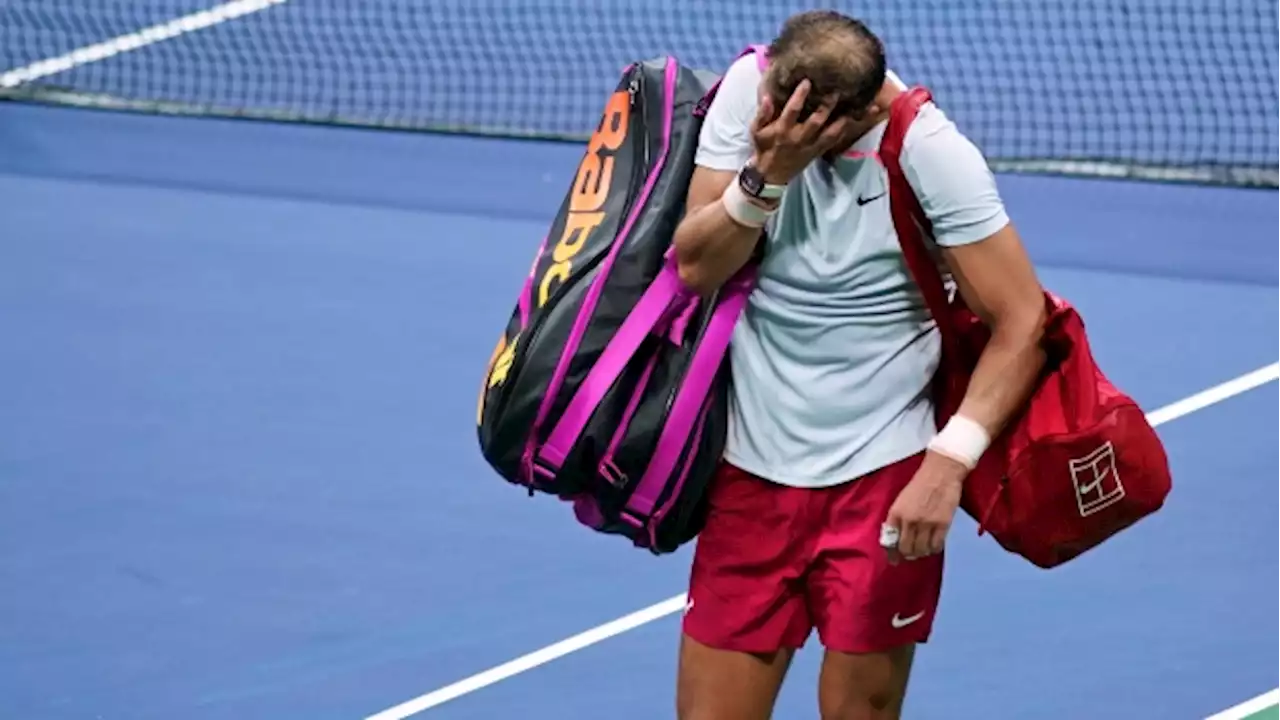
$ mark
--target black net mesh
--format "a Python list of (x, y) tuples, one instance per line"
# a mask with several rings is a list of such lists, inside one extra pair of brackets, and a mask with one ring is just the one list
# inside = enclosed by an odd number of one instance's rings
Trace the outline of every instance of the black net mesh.
[[(243, 0), (220, 5), (192, 0), (9, 0), (0, 10), (0, 96), (144, 110), (545, 137), (580, 137), (589, 132), (624, 63), (670, 53), (687, 64), (722, 70), (745, 44), (769, 41), (787, 15), (811, 5), (781, 0)], [(1269, 0), (864, 0), (831, 5), (863, 19), (887, 42), (891, 66), (908, 82), (930, 86), (937, 100), (999, 168), (1265, 185), (1277, 184), (1277, 1)]]

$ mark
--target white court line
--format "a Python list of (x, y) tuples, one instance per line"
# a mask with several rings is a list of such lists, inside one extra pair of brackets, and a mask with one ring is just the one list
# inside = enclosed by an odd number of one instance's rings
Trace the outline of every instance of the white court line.
[[(366, 720), (401, 720), (552, 661), (681, 610), (686, 606), (686, 595), (682, 593), (655, 604), (578, 634), (367, 717)], [(1156, 427), (1280, 378), (1279, 361), (1200, 392), (1147, 414), (1148, 420)], [(1223, 715), (1212, 720), (1233, 720), (1244, 716)]]
[(1209, 717), (1207, 720), (1241, 720), (1262, 710), (1280, 703), (1280, 689), (1276, 689)]
[(1153, 426), (1158, 426), (1255, 388), (1280, 377), (1280, 361), (1245, 374), (1148, 413), (1146, 417)]
[(0, 88), (9, 88), (52, 75), (185, 34), (220, 24), (229, 20), (282, 4), (289, 0), (236, 0), (113, 38), (97, 44), (81, 47), (63, 55), (43, 60), (7, 71), (0, 75)]

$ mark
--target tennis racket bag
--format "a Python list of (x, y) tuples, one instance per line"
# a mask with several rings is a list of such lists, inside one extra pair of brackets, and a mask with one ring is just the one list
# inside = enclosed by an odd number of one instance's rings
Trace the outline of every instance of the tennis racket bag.
[[(1171, 473), (1162, 443), (1137, 403), (1110, 383), (1092, 356), (1081, 316), (1063, 299), (1046, 292), (1047, 318), (1043, 343), (1047, 354), (1046, 366), (1026, 405), (992, 444), (965, 482), (960, 506), (1004, 548), (1043, 568), (1052, 568), (1077, 557), (1161, 508), (1171, 488)], [(931, 99), (927, 89), (913, 88), (894, 102), (878, 154), (889, 175), (890, 208), (905, 260), (939, 328), (943, 355), (935, 382), (939, 427), (958, 409), (978, 358), (990, 337), (984, 324), (966, 305), (958, 293), (950, 296), (922, 238), (931, 227), (903, 172), (899, 159), (906, 133), (922, 105)]]
[(722, 455), (727, 427), (727, 346), (755, 277), (752, 263), (710, 298), (701, 298), (681, 284), (671, 252), (671, 239), (682, 216), (700, 128), (716, 86), (716, 75), (685, 67), (671, 57), (629, 65), (609, 99), (565, 199), (536, 258), (490, 363), (478, 410), (479, 441), (486, 461), (507, 481), (572, 502), (579, 521), (600, 532), (621, 534), (655, 553), (668, 553), (698, 534), (705, 518), (704, 492)]

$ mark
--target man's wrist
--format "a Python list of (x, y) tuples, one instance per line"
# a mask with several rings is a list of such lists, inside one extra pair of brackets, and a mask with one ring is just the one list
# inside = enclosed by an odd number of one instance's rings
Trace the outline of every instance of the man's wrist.
[(749, 197), (736, 181), (728, 185), (721, 197), (722, 206), (730, 219), (737, 224), (747, 228), (762, 229), (776, 210), (778, 205), (775, 201), (772, 206), (767, 205), (755, 198)]
[(942, 472), (929, 472), (930, 477), (942, 478), (957, 486), (962, 486), (972, 471), (963, 462), (933, 449), (927, 449), (922, 467), (929, 467)]
[(954, 461), (971, 471), (991, 444), (992, 438), (982, 425), (962, 415), (953, 415), (943, 428), (928, 444), (928, 450)]
[(774, 185), (787, 185), (793, 179), (790, 175), (780, 172), (768, 158), (757, 154), (753, 154), (748, 161), (747, 165), (757, 168), (764, 178), (765, 182)]
[(736, 179), (738, 188), (745, 197), (763, 207), (765, 203), (773, 204), (779, 202), (785, 193), (787, 185), (770, 183), (759, 169), (749, 162), (740, 169)]

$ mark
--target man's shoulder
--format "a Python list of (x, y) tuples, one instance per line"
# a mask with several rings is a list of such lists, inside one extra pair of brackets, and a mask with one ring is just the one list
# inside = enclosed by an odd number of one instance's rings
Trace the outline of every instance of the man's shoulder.
[(927, 167), (931, 172), (968, 171), (970, 165), (977, 164), (985, 165), (985, 161), (976, 145), (947, 115), (944, 110), (931, 102), (922, 107), (919, 114), (908, 129), (903, 144), (902, 160), (904, 167)]
[(752, 152), (749, 128), (758, 106), (758, 88), (762, 75), (754, 54), (747, 54), (733, 62), (724, 74), (702, 125), (695, 162), (698, 166), (721, 171), (738, 171)]
[(903, 144), (904, 153), (923, 145), (931, 147), (944, 146), (954, 143), (964, 143), (968, 140), (942, 108), (930, 101), (922, 106), (919, 113), (908, 129)]
[(736, 100), (755, 103), (757, 92), (763, 73), (755, 53), (748, 53), (736, 59), (725, 72), (719, 89), (717, 93), (717, 99), (722, 96), (731, 96)]
[(990, 236), (1008, 222), (994, 177), (980, 149), (936, 106), (929, 104), (924, 107), (904, 140), (902, 163), (905, 174), (920, 200), (926, 214), (932, 220), (935, 238), (940, 245), (955, 246), (978, 241)]
[(763, 75), (762, 67), (765, 63), (756, 52), (750, 52), (744, 54), (733, 61), (726, 72), (726, 79), (730, 76), (737, 77), (744, 77), (757, 82)]

